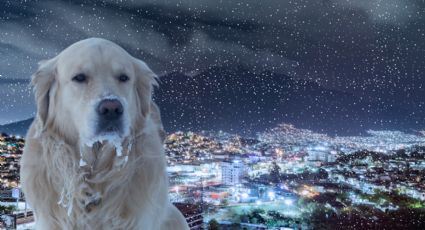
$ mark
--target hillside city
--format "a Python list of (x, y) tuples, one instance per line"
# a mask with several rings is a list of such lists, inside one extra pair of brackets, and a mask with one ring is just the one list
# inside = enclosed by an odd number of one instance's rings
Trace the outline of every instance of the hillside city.
[[(283, 227), (290, 229), (374, 229), (379, 227), (385, 229), (421, 229), (425, 228), (425, 132), (406, 133), (397, 131), (368, 131), (366, 136), (334, 137), (297, 128), (290, 124), (282, 124), (258, 134), (256, 138), (247, 138), (223, 132), (175, 132), (168, 135), (165, 142), (170, 184), (169, 193), (172, 200), (185, 215), (192, 229), (214, 229), (214, 225), (233, 229), (270, 229)], [(0, 138), (0, 193), (2, 213), (19, 215), (32, 209), (15, 202), (11, 195), (13, 188), (19, 188), (19, 163), (25, 142), (22, 137), (2, 134)]]

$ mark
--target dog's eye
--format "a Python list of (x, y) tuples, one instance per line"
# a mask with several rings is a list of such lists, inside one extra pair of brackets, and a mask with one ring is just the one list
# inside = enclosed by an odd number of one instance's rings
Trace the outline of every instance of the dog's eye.
[(75, 76), (71, 79), (76, 82), (81, 83), (85, 82), (87, 79), (86, 75), (82, 74), (79, 74)]
[(127, 75), (123, 74), (119, 76), (118, 79), (120, 82), (125, 82), (129, 80), (129, 77)]

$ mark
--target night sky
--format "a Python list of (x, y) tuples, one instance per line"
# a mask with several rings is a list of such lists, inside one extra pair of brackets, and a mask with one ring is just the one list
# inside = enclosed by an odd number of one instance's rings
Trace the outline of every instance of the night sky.
[(32, 91), (28, 85), (30, 75), (36, 70), (38, 61), (52, 57), (74, 42), (89, 37), (102, 37), (113, 41), (122, 46), (134, 56), (143, 59), (161, 78), (161, 86), (155, 91), (155, 99), (161, 108), (165, 127), (168, 131), (181, 130), (220, 130), (249, 135), (282, 122), (291, 123), (299, 127), (335, 135), (358, 135), (369, 129), (386, 129), (412, 131), (425, 129), (425, 2), (416, 0), (312, 0), (229, 1), (209, 0), (168, 1), (0, 1), (0, 125), (34, 116), (35, 109)]

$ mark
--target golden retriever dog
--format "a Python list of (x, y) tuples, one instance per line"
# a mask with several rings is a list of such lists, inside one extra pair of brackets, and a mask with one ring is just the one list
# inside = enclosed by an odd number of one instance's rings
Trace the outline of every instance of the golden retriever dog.
[(36, 225), (36, 229), (44, 230), (55, 229), (189, 229), (184, 216), (170, 203), (168, 195), (168, 181), (163, 143), (164, 133), (158, 108), (152, 100), (153, 85), (157, 85), (157, 77), (144, 62), (133, 57), (122, 48), (111, 41), (98, 38), (91, 38), (74, 43), (52, 59), (40, 62), (38, 69), (32, 78), (37, 108), (37, 114), (26, 136), (26, 144), (21, 163), (21, 183), (26, 199), (34, 210)]

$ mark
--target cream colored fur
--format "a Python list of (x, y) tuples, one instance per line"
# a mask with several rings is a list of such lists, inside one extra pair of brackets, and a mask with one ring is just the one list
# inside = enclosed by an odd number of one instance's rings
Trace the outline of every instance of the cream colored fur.
[[(132, 57), (118, 45), (104, 39), (90, 38), (76, 43), (66, 49), (57, 56), (41, 63), (38, 70), (33, 76), (32, 81), (35, 91), (37, 106), (37, 115), (27, 134), (24, 152), (21, 163), (21, 183), (26, 199), (34, 210), (37, 230), (62, 229), (189, 229), (183, 215), (170, 203), (168, 196), (168, 182), (163, 144), (164, 133), (158, 108), (151, 99), (152, 85), (156, 85), (156, 76), (145, 63)], [(91, 146), (86, 144), (87, 139), (96, 137), (92, 127), (96, 119), (94, 103), (106, 96), (114, 96), (124, 101), (124, 115), (127, 131), (122, 137), (123, 155), (118, 157), (115, 147), (107, 141), (99, 142)], [(88, 77), (88, 83), (77, 83), (72, 81), (72, 77), (80, 72), (84, 72)], [(117, 81), (116, 76), (122, 73), (128, 75), (130, 79), (127, 83)], [(85, 164), (80, 165), (81, 159)]]

